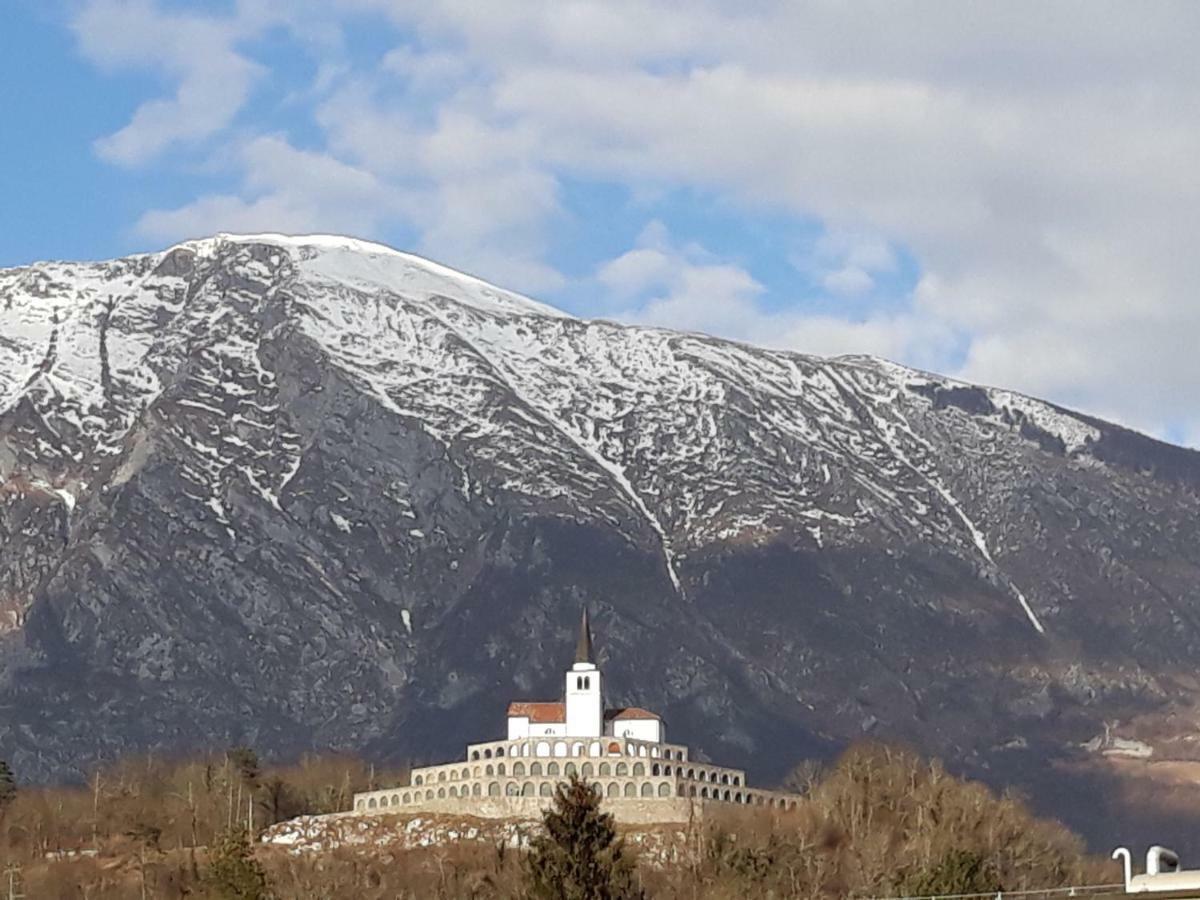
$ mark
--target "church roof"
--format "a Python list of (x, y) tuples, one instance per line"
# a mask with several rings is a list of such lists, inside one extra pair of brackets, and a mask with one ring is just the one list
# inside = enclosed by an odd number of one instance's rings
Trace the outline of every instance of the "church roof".
[(528, 717), (532, 723), (560, 723), (566, 721), (565, 710), (565, 704), (561, 702), (514, 701), (508, 705), (507, 717)]
[(609, 709), (605, 711), (605, 720), (648, 719), (657, 720), (661, 717), (654, 713), (639, 707), (629, 707), (627, 708), (621, 708)]
[(574, 663), (587, 663), (594, 664), (592, 642), (588, 612), (586, 606), (583, 610), (579, 634), (575, 654)]

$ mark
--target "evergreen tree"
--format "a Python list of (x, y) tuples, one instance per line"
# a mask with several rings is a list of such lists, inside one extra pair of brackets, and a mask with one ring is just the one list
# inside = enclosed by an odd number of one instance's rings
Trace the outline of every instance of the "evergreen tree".
[(247, 833), (240, 829), (234, 829), (223, 835), (212, 857), (204, 878), (205, 884), (215, 896), (228, 900), (268, 900), (271, 896), (264, 871), (253, 855)]
[(12, 803), (15, 798), (17, 793), (17, 787), (14, 775), (6, 761), (0, 759), (0, 814)]
[(525, 865), (525, 895), (532, 900), (643, 900), (645, 894), (636, 886), (633, 863), (623, 854), (623, 841), (617, 837), (612, 816), (600, 810), (600, 793), (573, 775), (568, 783), (558, 785), (552, 807), (543, 813), (543, 833), (534, 838)]

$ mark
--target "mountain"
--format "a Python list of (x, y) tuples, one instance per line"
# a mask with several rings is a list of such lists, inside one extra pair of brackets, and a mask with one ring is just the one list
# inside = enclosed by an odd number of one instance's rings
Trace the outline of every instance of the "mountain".
[(433, 760), (500, 731), (507, 700), (556, 696), (581, 605), (590, 607), (612, 702), (660, 710), (672, 736), (770, 783), (804, 756), (827, 756), (863, 736), (903, 741), (944, 757), (960, 771), (1024, 788), (1034, 801), (1102, 841), (1128, 836), (1112, 806), (1141, 775), (1128, 762), (1195, 764), (1200, 645), (1200, 455), (1017, 393), (967, 384), (866, 357), (819, 358), (676, 332), (579, 319), (414, 256), (346, 237), (220, 236), (104, 263), (45, 263), (0, 271), (0, 750), (26, 778), (76, 777), (97, 760), (132, 751), (177, 752), (244, 742), (279, 756), (336, 747), (387, 759)]

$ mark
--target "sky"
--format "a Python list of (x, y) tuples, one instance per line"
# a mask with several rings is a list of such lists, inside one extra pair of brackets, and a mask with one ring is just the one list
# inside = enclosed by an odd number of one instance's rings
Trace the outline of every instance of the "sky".
[(150, 250), (219, 231), (351, 234), (410, 250), (581, 315), (690, 330), (813, 354), (863, 353), (1050, 400), (1200, 448), (1200, 52), (1200, 4), (1188, 2), (897, 0), (842, 2), (531, 0), (481, 3), (456, 0), (5, 0), (0, 25), (0, 267), (51, 259), (97, 259)]

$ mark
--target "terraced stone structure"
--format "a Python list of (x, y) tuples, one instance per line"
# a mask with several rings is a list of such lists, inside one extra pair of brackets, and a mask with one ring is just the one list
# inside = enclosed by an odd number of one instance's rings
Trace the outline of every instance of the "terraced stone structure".
[(642, 709), (604, 709), (601, 673), (594, 662), (589, 622), (584, 611), (574, 665), (567, 672), (563, 702), (513, 702), (508, 709), (508, 739), (468, 745), (462, 761), (412, 769), (409, 784), (354, 795), (354, 813), (437, 812), (499, 818), (536, 817), (550, 802), (556, 785), (575, 775), (590, 783), (604, 798), (605, 806), (618, 820), (633, 823), (689, 821), (711, 804), (741, 804), (789, 810), (798, 801), (795, 795), (749, 787), (742, 770), (693, 761), (685, 745), (667, 743), (661, 718)]

